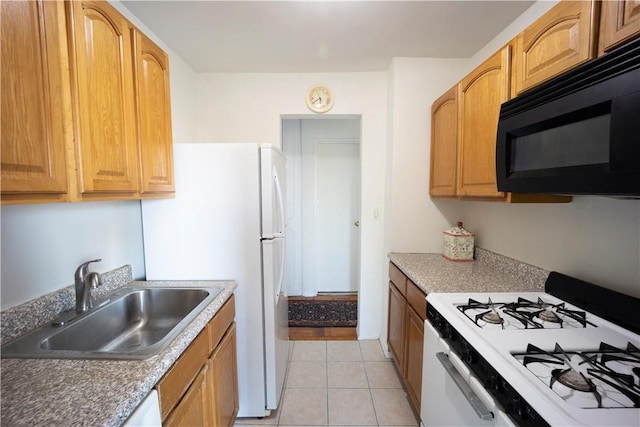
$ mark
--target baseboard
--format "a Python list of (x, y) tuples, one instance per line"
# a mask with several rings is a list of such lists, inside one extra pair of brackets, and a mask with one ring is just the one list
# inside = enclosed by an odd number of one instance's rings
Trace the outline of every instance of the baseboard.
[(357, 333), (356, 328), (343, 327), (323, 328), (290, 327), (289, 330), (289, 339), (292, 340), (357, 340)]
[(341, 295), (357, 296), (359, 292), (355, 291), (332, 291), (330, 292), (319, 292), (318, 291), (317, 296), (324, 296), (328, 295), (333, 296), (343, 296)]

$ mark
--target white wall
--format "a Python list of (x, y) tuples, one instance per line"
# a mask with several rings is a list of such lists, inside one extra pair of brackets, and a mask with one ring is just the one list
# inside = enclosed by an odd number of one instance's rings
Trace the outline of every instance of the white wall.
[[(103, 272), (127, 263), (132, 265), (135, 279), (145, 277), (140, 207), (139, 201), (121, 201), (117, 202), (103, 202), (4, 206), (0, 209), (2, 233), (1, 240), (1, 309), (3, 310), (72, 284), (74, 270), (80, 263), (93, 258), (103, 258), (102, 262), (91, 267), (94, 271)], [(195, 136), (195, 106), (196, 74), (189, 67), (118, 2), (110, 2), (123, 14), (170, 54), (170, 65), (173, 137), (176, 142), (191, 141)]]
[(75, 270), (80, 263), (96, 258), (102, 258), (102, 262), (91, 265), (91, 271), (103, 272), (131, 263), (135, 278), (144, 277), (144, 265), (141, 222), (139, 201), (122, 202), (102, 202), (37, 205), (3, 206), (1, 210), (1, 310), (6, 309), (72, 284)]
[(482, 202), (464, 202), (464, 219), (466, 228), (476, 233), (477, 246), (521, 260), (548, 270), (554, 270), (629, 294), (640, 298), (640, 200), (621, 200), (592, 196), (579, 196), (571, 204), (548, 204), (504, 205)]
[[(385, 226), (385, 251), (380, 254), (378, 263), (383, 266), (385, 279), (382, 284), (384, 291), (384, 303), (381, 309), (381, 318), (387, 319), (388, 283), (388, 252), (440, 252), (442, 244), (441, 232), (457, 219), (461, 206), (455, 201), (444, 202), (447, 206), (437, 207), (429, 197), (428, 191), (430, 163), (430, 125), (431, 105), (434, 100), (451, 87), (464, 75), (464, 71), (468, 66), (467, 59), (395, 58), (389, 68), (388, 133), (387, 137), (386, 180), (386, 202), (387, 220)], [(380, 330), (380, 342), (386, 349), (387, 335), (386, 321)]]
[[(198, 75), (197, 122), (197, 141), (208, 142), (260, 142), (281, 146), (281, 120), (283, 116), (301, 118), (312, 116), (305, 104), (305, 95), (311, 84), (322, 83), (328, 85), (334, 93), (335, 100), (334, 108), (324, 115), (360, 115), (362, 119), (362, 197), (361, 201), (362, 255), (359, 332), (360, 338), (378, 338), (383, 323), (379, 315), (383, 307), (384, 285), (386, 281), (386, 271), (381, 260), (384, 249), (384, 215), (387, 96), (387, 74), (383, 72), (366, 73), (288, 74), (235, 74), (215, 73)], [(377, 220), (372, 217), (375, 206), (379, 208), (380, 215)]]
[[(392, 149), (389, 198), (390, 210), (389, 252), (439, 252), (442, 246), (441, 239), (432, 239), (436, 235), (449, 227), (450, 221), (446, 216), (455, 215), (444, 208), (438, 209), (429, 197), (430, 145), (430, 129), (431, 105), (433, 101), (457, 82), (467, 67), (467, 60), (455, 59), (430, 59), (396, 58), (392, 62), (393, 110), (391, 141)], [(457, 207), (454, 201), (450, 209), (455, 211)]]

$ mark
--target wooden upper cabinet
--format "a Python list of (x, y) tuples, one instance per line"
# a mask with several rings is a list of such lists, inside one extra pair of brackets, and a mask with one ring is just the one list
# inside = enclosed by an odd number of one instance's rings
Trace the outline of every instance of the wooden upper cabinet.
[(131, 32), (134, 46), (134, 67), (138, 147), (139, 151), (141, 184), (140, 192), (144, 195), (156, 193), (173, 193), (175, 189), (174, 185), (172, 137), (169, 80), (169, 62), (168, 55), (148, 38), (134, 28)]
[(27, 199), (31, 201), (61, 201), (68, 190), (65, 147), (66, 141), (71, 139), (71, 111), (68, 81), (64, 6), (62, 2), (44, 1), (0, 1), (2, 23), (0, 31), (1, 71), (1, 185), (3, 203)]
[(595, 47), (596, 37), (595, 22), (597, 15), (595, 8), (599, 6), (597, 1), (561, 1), (548, 12), (519, 34), (516, 39), (515, 58), (516, 94), (518, 94), (550, 78), (587, 61), (595, 57)]
[(105, 1), (78, 1), (68, 3), (70, 29), (72, 87), (76, 119), (76, 151), (79, 180), (79, 191), (82, 196), (103, 195), (107, 193), (128, 194), (133, 198), (138, 188), (138, 169), (133, 92), (132, 47), (128, 22), (124, 17)]
[(431, 117), (431, 155), (429, 192), (431, 196), (456, 196), (457, 137), (457, 87), (453, 87), (434, 102), (432, 106)]
[(603, 54), (624, 43), (640, 36), (640, 1), (616, 0), (611, 0), (602, 2), (599, 44), (598, 54)]
[(457, 180), (457, 195), (464, 196), (499, 198), (505, 197), (504, 193), (497, 191), (495, 157), (496, 138), (500, 107), (503, 102), (509, 99), (510, 67), (510, 56), (511, 46), (507, 45), (488, 59), (469, 74), (459, 83), (458, 88), (459, 115), (458, 120), (458, 157)]

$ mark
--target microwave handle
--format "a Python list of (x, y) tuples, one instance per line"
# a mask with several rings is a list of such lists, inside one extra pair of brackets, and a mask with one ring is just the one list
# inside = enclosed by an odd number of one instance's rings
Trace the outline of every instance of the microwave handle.
[(441, 363), (449, 375), (451, 377), (481, 420), (490, 420), (494, 417), (492, 412), (488, 410), (484, 404), (452, 364), (447, 356), (444, 352), (436, 352), (436, 357)]

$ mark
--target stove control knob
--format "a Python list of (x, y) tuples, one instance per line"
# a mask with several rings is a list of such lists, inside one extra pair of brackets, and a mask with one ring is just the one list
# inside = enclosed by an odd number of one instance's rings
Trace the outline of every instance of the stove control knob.
[(433, 314), (433, 317), (432, 322), (434, 327), (439, 331), (440, 331), (443, 326), (443, 321), (442, 316), (438, 313), (437, 312)]
[(477, 355), (475, 351), (472, 347), (467, 344), (465, 344), (464, 349), (462, 353), (462, 357), (465, 362), (470, 365), (475, 363), (477, 360)]
[(442, 338), (447, 339), (451, 338), (451, 331), (447, 324), (445, 325), (442, 330)]
[(507, 407), (507, 413), (514, 415), (520, 418), (524, 419), (528, 418), (527, 413), (527, 406), (520, 397), (513, 397)]
[(440, 328), (440, 332), (443, 339), (449, 339), (452, 337), (452, 333), (450, 325), (443, 319), (442, 318), (442, 323)]
[(495, 392), (499, 392), (503, 389), (502, 384), (502, 380), (498, 374), (496, 373), (495, 373), (489, 376), (488, 382), (490, 389), (494, 391)]

